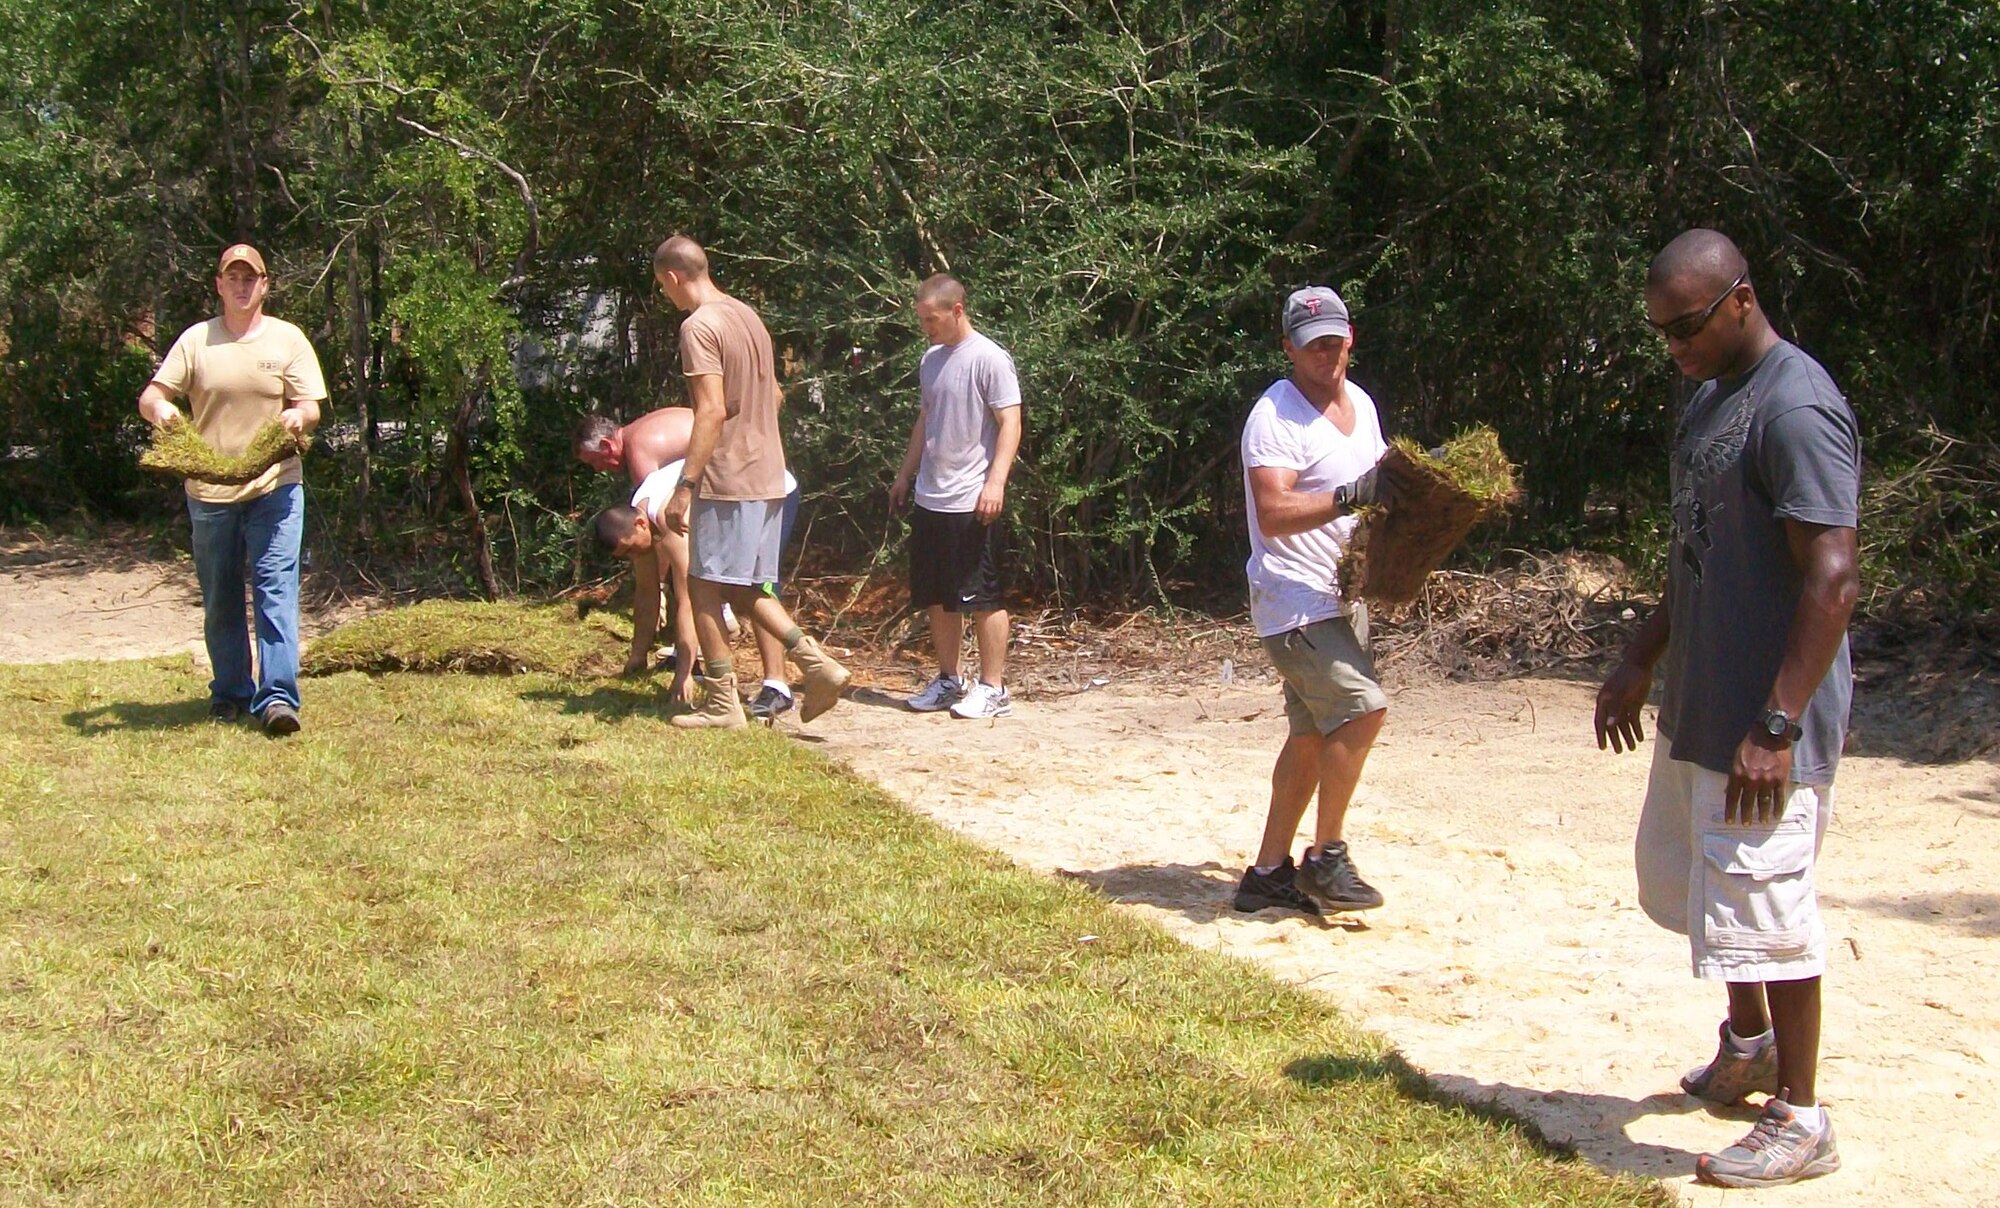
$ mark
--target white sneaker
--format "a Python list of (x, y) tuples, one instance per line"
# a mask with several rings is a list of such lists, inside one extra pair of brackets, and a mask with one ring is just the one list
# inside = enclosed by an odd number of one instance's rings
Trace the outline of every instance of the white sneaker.
[(1011, 699), (1005, 687), (994, 688), (981, 681), (974, 681), (965, 691), (960, 700), (951, 707), (952, 716), (963, 719), (980, 719), (1006, 717), (1011, 714)]
[(918, 694), (906, 699), (906, 704), (909, 709), (920, 712), (932, 712), (944, 710), (958, 702), (967, 692), (963, 680), (940, 674), (932, 678)]

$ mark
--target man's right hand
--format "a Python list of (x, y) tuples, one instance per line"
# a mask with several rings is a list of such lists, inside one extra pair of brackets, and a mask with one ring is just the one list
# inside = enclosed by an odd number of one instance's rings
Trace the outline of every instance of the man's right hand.
[(1598, 747), (1618, 753), (1635, 750), (1644, 737), (1640, 716), (1652, 684), (1652, 669), (1623, 660), (1599, 690), (1596, 701), (1595, 726)]
[(690, 490), (676, 488), (660, 513), (660, 522), (665, 529), (676, 534), (685, 535), (689, 530), (689, 511), (693, 495)]
[(906, 477), (899, 475), (889, 489), (889, 503), (892, 513), (900, 513), (904, 511), (909, 500), (912, 482)]
[(1333, 492), (1336, 503), (1342, 513), (1349, 513), (1360, 507), (1386, 502), (1378, 467), (1372, 467), (1352, 481), (1336, 486)]
[(149, 400), (142, 408), (143, 417), (156, 428), (165, 428), (184, 420), (184, 416), (175, 405), (164, 400)]

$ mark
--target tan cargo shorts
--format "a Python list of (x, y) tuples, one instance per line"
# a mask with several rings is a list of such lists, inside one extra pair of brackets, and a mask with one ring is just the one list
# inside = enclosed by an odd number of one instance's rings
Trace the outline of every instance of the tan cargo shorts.
[(1378, 680), (1369, 649), (1366, 612), (1357, 608), (1349, 615), (1329, 618), (1262, 639), (1263, 646), (1282, 678), (1286, 712), (1292, 736), (1329, 735), (1349, 721), (1388, 707), (1388, 699)]

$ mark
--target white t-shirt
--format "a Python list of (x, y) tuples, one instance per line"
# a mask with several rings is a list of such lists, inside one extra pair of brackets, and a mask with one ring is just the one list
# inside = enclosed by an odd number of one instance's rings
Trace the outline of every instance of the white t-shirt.
[[(644, 513), (649, 521), (656, 524), (661, 512), (680, 482), (684, 467), (684, 459), (665, 464), (644, 479), (631, 497), (630, 505)], [(798, 482), (788, 469), (784, 474), (783, 483), (787, 497), (798, 489)]]
[(933, 512), (964, 513), (974, 512), (996, 449), (998, 425), (993, 413), (1022, 403), (1015, 366), (1009, 354), (990, 339), (976, 331), (956, 345), (933, 345), (922, 355), (919, 372), (925, 438), (913, 494), (917, 505)]
[(1241, 444), (1251, 555), (1246, 566), (1253, 626), (1260, 637), (1272, 636), (1345, 613), (1336, 569), (1359, 519), (1347, 514), (1314, 529), (1289, 536), (1266, 537), (1261, 530), (1248, 474), (1253, 467), (1273, 467), (1298, 471), (1296, 491), (1324, 494), (1361, 476), (1387, 451), (1371, 396), (1350, 380), (1344, 386), (1356, 416), (1352, 435), (1344, 434), (1302, 395), (1289, 379), (1281, 379), (1266, 390), (1252, 409), (1243, 429)]

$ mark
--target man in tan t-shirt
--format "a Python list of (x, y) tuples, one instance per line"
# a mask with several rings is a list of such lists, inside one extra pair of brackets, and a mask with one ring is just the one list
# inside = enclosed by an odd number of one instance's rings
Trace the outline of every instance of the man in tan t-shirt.
[[(184, 484), (193, 532), (193, 554), (203, 598), (206, 646), (213, 671), (210, 712), (217, 719), (233, 720), (248, 710), (275, 737), (299, 730), (299, 560), (305, 507), (300, 460), (291, 456), (246, 485), (221, 485), (190, 480)], [(222, 315), (183, 331), (137, 401), (140, 414), (156, 427), (187, 420), (173, 401), (185, 397), (201, 438), (225, 457), (241, 456), (257, 431), (273, 418), (299, 437), (318, 425), (326, 389), (315, 351), (297, 326), (262, 313), (270, 279), (257, 249), (238, 243), (222, 252), (214, 285), (222, 305)], [(244, 597), (246, 560), (257, 637), (254, 681)]]
[(705, 694), (699, 711), (672, 719), (681, 728), (746, 726), (721, 611), (725, 600), (762, 630), (776, 636), (803, 672), (801, 720), (810, 721), (835, 705), (850, 674), (801, 631), (777, 599), (786, 467), (777, 421), (779, 400), (770, 336), (754, 310), (712, 283), (704, 250), (691, 238), (676, 236), (662, 243), (653, 256), (654, 275), (666, 299), (689, 315), (680, 328), (680, 350), (694, 413), (682, 478), (661, 513), (661, 522), (673, 531), (690, 533), (690, 589), (706, 674), (699, 679)]

